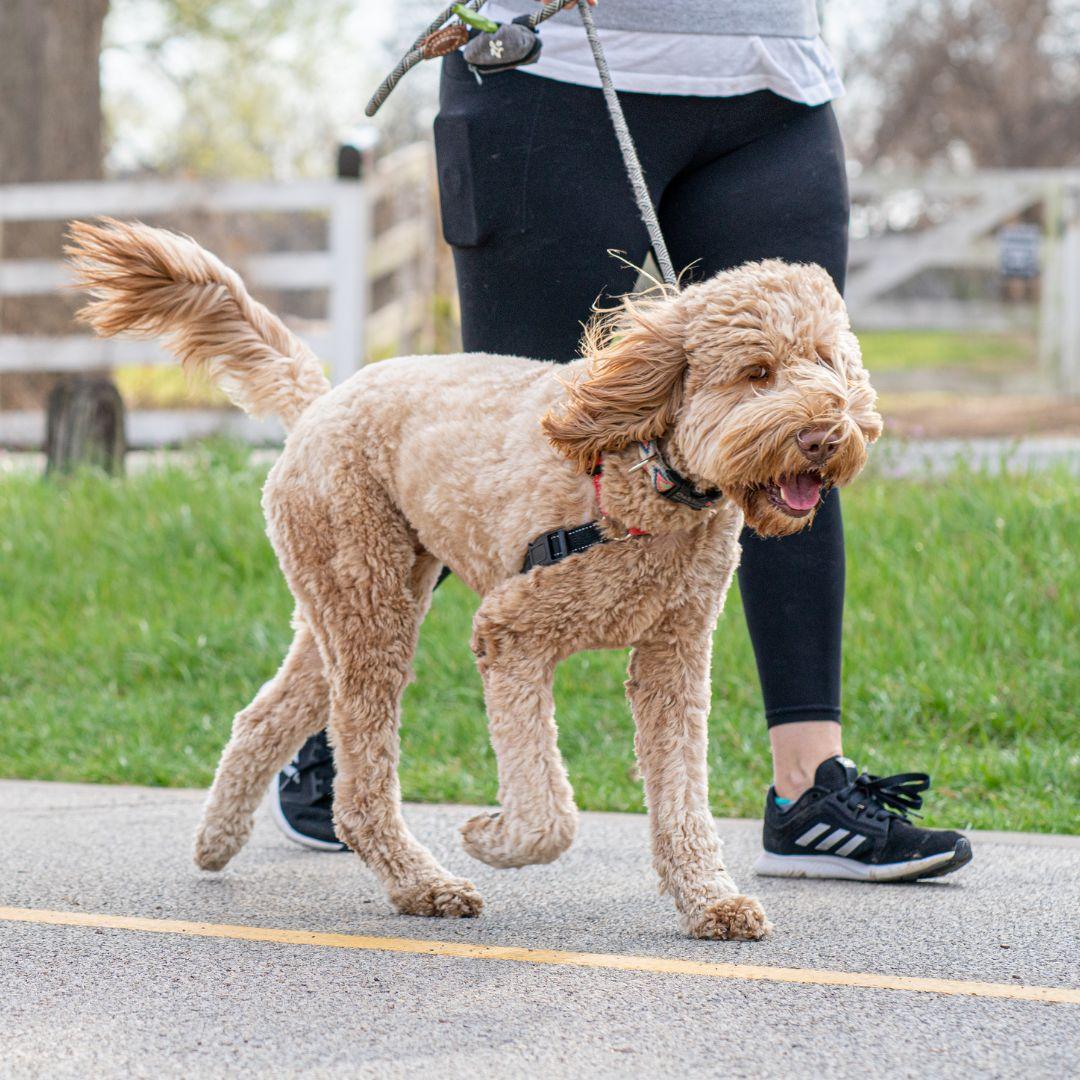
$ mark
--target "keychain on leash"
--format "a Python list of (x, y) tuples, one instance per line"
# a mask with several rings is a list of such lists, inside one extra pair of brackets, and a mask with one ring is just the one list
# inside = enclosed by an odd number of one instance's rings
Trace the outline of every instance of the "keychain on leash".
[[(508, 24), (500, 24), (477, 14), (486, 0), (470, 0), (467, 4), (456, 3), (445, 9), (416, 41), (378, 88), (365, 109), (367, 117), (373, 117), (404, 75), (421, 61), (439, 57), (460, 49), (478, 79), (484, 73), (492, 74), (535, 63), (542, 49), (537, 27), (575, 1), (550, 0), (543, 7)], [(606, 104), (640, 216), (646, 227), (657, 263), (665, 282), (676, 288), (678, 282), (631, 134), (613, 83), (589, 4), (584, 0), (575, 0), (596, 65)], [(468, 27), (479, 32), (471, 37)]]

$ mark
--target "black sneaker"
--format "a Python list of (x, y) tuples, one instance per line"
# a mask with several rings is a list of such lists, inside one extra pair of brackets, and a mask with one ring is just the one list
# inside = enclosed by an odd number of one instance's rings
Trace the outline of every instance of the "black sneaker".
[(770, 788), (765, 809), (763, 850), (754, 870), (763, 876), (833, 878), (877, 882), (911, 881), (951, 873), (971, 861), (971, 843), (958, 832), (917, 828), (907, 818), (908, 812), (922, 807), (921, 793), (931, 786), (927, 774), (909, 773), (882, 778), (859, 773), (851, 760), (838, 756), (823, 762), (816, 771), (814, 785), (786, 810), (776, 804), (774, 790)]
[(335, 774), (332, 753), (324, 730), (308, 739), (294, 758), (279, 774), (271, 791), (271, 802), (274, 819), (282, 832), (294, 842), (316, 850), (343, 851), (349, 849), (336, 837), (332, 817), (333, 783)]

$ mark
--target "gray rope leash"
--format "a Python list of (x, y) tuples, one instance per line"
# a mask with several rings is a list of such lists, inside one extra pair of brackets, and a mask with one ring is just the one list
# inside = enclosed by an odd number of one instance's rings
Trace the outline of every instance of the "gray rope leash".
[(542, 22), (552, 17), (565, 7), (568, 6), (567, 0), (550, 0), (543, 7), (528, 17), (528, 25), (534, 29)]
[[(422, 46), (426, 39), (442, 27), (454, 14), (454, 4), (451, 4), (417, 37), (410, 49), (400, 60), (375, 91), (365, 108), (365, 116), (373, 117), (406, 73), (424, 59)], [(468, 0), (467, 6), (474, 10), (479, 10), (487, 0)]]
[(583, 0), (578, 0), (578, 8), (599, 74), (606, 103), (641, 218), (646, 227), (659, 268), (667, 284), (677, 286), (678, 281), (648, 188), (632, 136), (629, 130), (606, 60), (589, 5)]
[[(605, 100), (641, 219), (646, 227), (661, 274), (668, 285), (677, 286), (678, 281), (648, 188), (636, 149), (617, 94), (589, 5), (585, 0), (577, 0), (577, 5), (598, 72)], [(382, 82), (366, 106), (365, 115), (373, 117), (404, 75), (424, 58), (423, 46), (428, 37), (440, 29), (455, 13), (452, 4), (418, 37), (411, 48)], [(550, 0), (528, 17), (527, 24), (533, 29), (569, 5), (567, 0)], [(467, 7), (477, 12), (486, 0), (468, 0)]]

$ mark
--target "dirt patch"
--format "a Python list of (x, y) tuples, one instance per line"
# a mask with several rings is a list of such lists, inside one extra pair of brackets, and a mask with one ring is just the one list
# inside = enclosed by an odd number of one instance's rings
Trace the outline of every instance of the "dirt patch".
[(880, 407), (890, 434), (907, 438), (978, 437), (1045, 435), (1080, 436), (1080, 398), (1053, 398), (1045, 396), (983, 396), (926, 392), (905, 394), (882, 394)]

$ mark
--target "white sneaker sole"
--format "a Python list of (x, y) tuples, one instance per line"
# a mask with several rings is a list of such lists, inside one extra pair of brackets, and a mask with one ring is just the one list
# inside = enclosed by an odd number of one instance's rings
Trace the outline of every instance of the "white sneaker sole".
[(273, 819), (279, 830), (290, 840), (299, 845), (310, 849), (322, 851), (340, 851), (349, 849), (339, 841), (330, 842), (317, 839), (298, 832), (287, 820), (280, 806), (278, 786), (278, 779), (275, 777), (270, 786), (269, 795)]
[(836, 855), (779, 855), (764, 851), (759, 857), (754, 868), (758, 875), (775, 877), (853, 880), (875, 882), (909, 880), (924, 876), (934, 876), (933, 872), (953, 861), (961, 865), (969, 859), (958, 859), (958, 851), (949, 851), (919, 859), (887, 864), (868, 864)]

